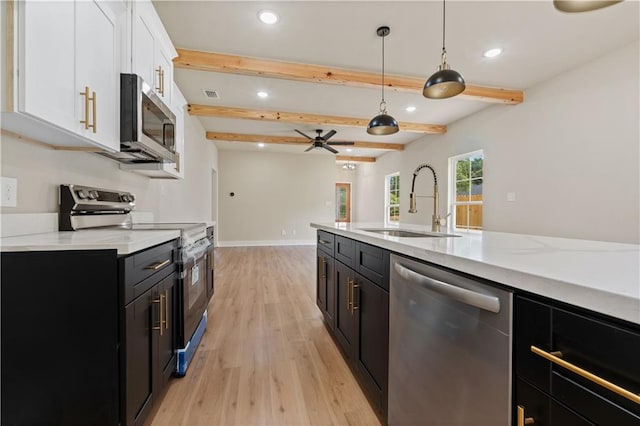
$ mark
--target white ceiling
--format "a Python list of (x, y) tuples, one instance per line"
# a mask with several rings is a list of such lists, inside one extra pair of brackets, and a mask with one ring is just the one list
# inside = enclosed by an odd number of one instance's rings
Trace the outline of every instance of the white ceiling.
[[(385, 40), (385, 66), (388, 73), (427, 78), (439, 63), (442, 28), (442, 2), (424, 2), (299, 1), (287, 2), (153, 1), (175, 47), (379, 72), (381, 63), (381, 40), (376, 34), (376, 28), (384, 24), (391, 28), (391, 34)], [(524, 90), (559, 73), (577, 66), (640, 38), (639, 2), (629, 0), (614, 6), (589, 13), (567, 14), (556, 11), (551, 1), (513, 2), (451, 1), (447, 2), (447, 48), (449, 63), (471, 84)], [(378, 90), (309, 83), (180, 69), (175, 70), (175, 80), (189, 103), (370, 118), (377, 114), (381, 95)], [(435, 124), (448, 124), (493, 104), (463, 99), (429, 100), (420, 95), (385, 91), (389, 111), (397, 120)], [(202, 124), (209, 131), (244, 133), (299, 137), (292, 129), (298, 129), (313, 135), (314, 126), (244, 120), (200, 117)], [(365, 129), (330, 126), (339, 132), (332, 140), (348, 140), (406, 143), (419, 139), (423, 134), (403, 132), (389, 136), (370, 136)], [(269, 8), (279, 14), (280, 22), (272, 27), (258, 22), (257, 11)], [(258, 149), (254, 143), (215, 142), (220, 149)], [(481, 54), (491, 47), (503, 47), (504, 53), (496, 59), (486, 59)], [(300, 152), (301, 146), (266, 145), (269, 151)], [(388, 151), (355, 149), (350, 155), (379, 156)], [(202, 89), (213, 89), (219, 91), (220, 99), (214, 100), (204, 96)], [(267, 90), (272, 96), (260, 100), (255, 94), (258, 90)], [(418, 107), (412, 114), (403, 110), (408, 104)], [(344, 155), (345, 147), (336, 147)]]

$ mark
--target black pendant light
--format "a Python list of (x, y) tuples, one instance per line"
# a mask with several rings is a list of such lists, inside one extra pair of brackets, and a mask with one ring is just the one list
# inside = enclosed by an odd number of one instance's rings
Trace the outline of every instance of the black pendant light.
[(381, 86), (382, 90), (382, 94), (379, 114), (370, 121), (367, 127), (367, 133), (374, 135), (387, 135), (396, 133), (400, 130), (397, 121), (391, 116), (386, 113), (386, 103), (384, 99), (384, 39), (390, 32), (390, 28), (386, 26), (382, 26), (377, 29), (377, 35), (382, 38), (382, 82)]
[(429, 77), (424, 86), (423, 93), (424, 96), (431, 99), (443, 99), (452, 97), (462, 93), (465, 89), (465, 81), (461, 74), (451, 69), (446, 59), (445, 36), (445, 0), (443, 0), (443, 44), (441, 58), (441, 65), (439, 65), (436, 72)]
[(554, 0), (554, 7), (558, 10), (564, 12), (571, 13), (575, 13), (586, 12), (595, 10), (610, 6), (621, 2), (622, 0), (615, 1), (611, 0)]

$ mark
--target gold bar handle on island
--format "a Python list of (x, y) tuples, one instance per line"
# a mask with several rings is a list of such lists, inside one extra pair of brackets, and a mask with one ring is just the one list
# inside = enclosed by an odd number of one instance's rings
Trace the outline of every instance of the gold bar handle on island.
[(145, 269), (157, 270), (165, 266), (172, 261), (169, 259), (166, 260), (153, 265), (147, 266)]
[(169, 293), (168, 289), (166, 290), (165, 291), (165, 316), (164, 320), (165, 324), (165, 329), (169, 329), (169, 299)]
[(360, 286), (353, 281), (352, 283), (351, 290), (351, 314), (353, 315), (356, 310), (360, 308), (359, 307), (355, 305), (355, 289), (359, 288)]
[(640, 394), (635, 394), (590, 372), (561, 359), (563, 353), (559, 352), (550, 353), (532, 345), (529, 349), (534, 353), (542, 357), (553, 363), (562, 367), (594, 383), (638, 404), (640, 404)]
[(162, 337), (163, 333), (163, 306), (162, 302), (163, 300), (163, 296), (161, 293), (158, 298), (153, 300), (154, 305), (155, 304), (159, 304), (159, 325), (157, 326), (153, 326), (152, 329), (155, 330), (159, 330)]
[(525, 410), (523, 406), (519, 405), (517, 407), (517, 426), (523, 426), (536, 423), (533, 417), (525, 417)]

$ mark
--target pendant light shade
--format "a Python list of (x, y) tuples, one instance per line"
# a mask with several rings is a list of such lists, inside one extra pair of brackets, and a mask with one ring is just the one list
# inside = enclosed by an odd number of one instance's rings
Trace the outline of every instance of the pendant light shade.
[(451, 69), (446, 59), (445, 36), (445, 0), (443, 0), (443, 44), (441, 58), (441, 63), (438, 67), (436, 72), (429, 77), (424, 85), (423, 94), (426, 98), (435, 99), (443, 99), (455, 96), (463, 92), (466, 86), (465, 81), (460, 73)]
[(554, 0), (554, 7), (558, 10), (564, 12), (571, 13), (575, 13), (586, 12), (595, 10), (610, 6), (621, 2), (622, 0), (615, 1), (613, 0)]
[(381, 86), (382, 92), (379, 114), (370, 121), (367, 127), (367, 133), (374, 135), (387, 135), (397, 133), (399, 130), (398, 122), (391, 116), (387, 114), (386, 107), (386, 103), (384, 99), (384, 39), (390, 32), (390, 28), (386, 26), (377, 28), (377, 35), (382, 38), (382, 82)]

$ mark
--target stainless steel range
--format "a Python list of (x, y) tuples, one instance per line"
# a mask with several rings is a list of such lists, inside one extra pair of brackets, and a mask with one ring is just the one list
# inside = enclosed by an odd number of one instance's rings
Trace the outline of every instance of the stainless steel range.
[(129, 192), (109, 190), (77, 185), (60, 185), (60, 196), (59, 231), (68, 231), (101, 228), (117, 228), (129, 230), (180, 230), (180, 247), (177, 253), (177, 260), (179, 276), (177, 298), (175, 305), (177, 309), (176, 340), (177, 356), (176, 376), (184, 376), (206, 327), (207, 321), (207, 305), (213, 294), (213, 238), (208, 236), (206, 223), (133, 223), (131, 213), (135, 207), (135, 195)]

